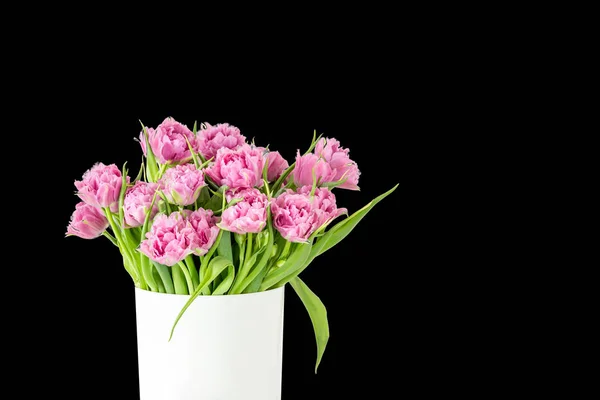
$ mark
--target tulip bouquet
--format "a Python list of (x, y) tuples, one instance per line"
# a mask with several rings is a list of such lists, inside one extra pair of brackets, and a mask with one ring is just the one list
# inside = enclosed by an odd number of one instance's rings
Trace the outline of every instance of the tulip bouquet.
[(144, 155), (139, 172), (133, 180), (129, 177), (127, 168), (97, 163), (75, 185), (81, 202), (77, 204), (67, 229), (67, 235), (90, 239), (104, 236), (117, 247), (123, 258), (123, 265), (137, 287), (149, 291), (190, 296), (175, 322), (171, 333), (187, 308), (200, 295), (231, 295), (264, 291), (290, 283), (305, 305), (313, 323), (317, 341), (317, 367), (323, 354), (329, 335), (325, 306), (298, 276), (315, 258), (339, 243), (376, 204), (396, 189), (397, 185), (348, 217), (346, 208), (338, 208), (333, 188), (358, 190), (359, 170), (356, 163), (349, 158), (349, 150), (343, 148), (337, 140), (313, 136), (312, 142), (305, 154), (297, 153), (295, 162), (290, 165), (278, 152), (249, 143), (236, 127), (226, 124), (194, 126), (192, 130), (169, 117), (154, 129), (142, 125), (139, 141)]

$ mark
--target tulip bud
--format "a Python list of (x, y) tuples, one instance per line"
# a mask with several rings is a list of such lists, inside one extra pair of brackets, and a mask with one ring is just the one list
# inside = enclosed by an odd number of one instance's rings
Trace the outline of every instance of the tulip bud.
[(175, 204), (182, 206), (193, 204), (199, 196), (201, 190), (205, 185), (204, 177), (202, 171), (195, 168), (194, 164), (184, 164), (168, 169), (164, 174), (160, 182), (163, 187), (164, 194), (169, 202)]
[(206, 124), (197, 134), (197, 146), (199, 151), (207, 160), (216, 156), (217, 152), (220, 148), (236, 149), (245, 144), (247, 139), (242, 135), (237, 127), (225, 123), (214, 125)]
[(66, 234), (68, 236), (74, 235), (86, 239), (93, 239), (98, 237), (105, 231), (109, 224), (106, 218), (97, 208), (83, 202), (81, 202), (76, 205), (76, 209), (72, 215)]
[[(159, 186), (155, 183), (148, 183), (139, 181), (132, 187), (128, 188), (124, 200), (124, 217), (127, 227), (137, 227), (143, 225), (155, 195), (155, 193)], [(159, 210), (158, 203), (155, 199), (149, 218), (152, 219)]]
[[(195, 139), (193, 133), (184, 125), (176, 121), (172, 118), (166, 118), (156, 129), (148, 128), (145, 129), (148, 135), (148, 142), (157, 161), (161, 164), (165, 164), (171, 162), (177, 162), (189, 160), (192, 156), (188, 146), (188, 141), (194, 145)], [(146, 140), (143, 129), (140, 135), (140, 144), (145, 155), (147, 154), (146, 149)]]
[[(117, 166), (113, 164), (107, 166), (101, 163), (98, 163), (89, 170), (84, 173), (81, 181), (75, 181), (75, 185), (78, 190), (77, 195), (86, 203), (92, 206), (100, 208), (110, 208), (112, 212), (117, 212), (119, 197), (123, 181), (121, 172)], [(129, 183), (130, 178), (126, 177), (126, 182)]]
[[(233, 232), (237, 234), (256, 233), (262, 232), (266, 225), (268, 200), (266, 196), (258, 190), (254, 188), (228, 190), (226, 193), (226, 199), (230, 202), (230, 206), (223, 211), (220, 223), (217, 225), (222, 229)], [(264, 246), (266, 241), (263, 242), (264, 234), (269, 234), (265, 230), (257, 239), (257, 246)], [(232, 203), (237, 199), (241, 200), (234, 203)]]
[(272, 247), (272, 249), (271, 253), (270, 258), (274, 257), (277, 253), (278, 246), (277, 243), (274, 243)]

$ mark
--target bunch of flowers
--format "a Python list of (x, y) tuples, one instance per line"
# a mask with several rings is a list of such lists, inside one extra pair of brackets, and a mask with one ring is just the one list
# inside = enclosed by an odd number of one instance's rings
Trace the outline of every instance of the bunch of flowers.
[(313, 322), (317, 340), (317, 367), (323, 354), (329, 335), (325, 306), (298, 276), (315, 258), (339, 243), (376, 204), (396, 189), (397, 185), (348, 217), (346, 208), (337, 207), (334, 189), (358, 190), (360, 172), (357, 165), (337, 140), (313, 136), (312, 144), (304, 154), (297, 152), (295, 162), (290, 165), (279, 152), (250, 144), (236, 127), (226, 124), (202, 124), (198, 132), (195, 123), (192, 130), (171, 118), (167, 118), (155, 129), (143, 126), (139, 138), (144, 157), (138, 176), (131, 180), (125, 164), (121, 170), (115, 165), (94, 164), (75, 185), (81, 202), (77, 204), (67, 229), (67, 235), (90, 239), (105, 236), (116, 246), (122, 255), (124, 267), (138, 288), (156, 292), (190, 296), (172, 328), (198, 295), (231, 295), (264, 291), (290, 283), (305, 305)]

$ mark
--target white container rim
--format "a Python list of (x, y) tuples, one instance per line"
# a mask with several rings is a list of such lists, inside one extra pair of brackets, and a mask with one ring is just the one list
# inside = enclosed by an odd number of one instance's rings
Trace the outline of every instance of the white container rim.
[[(195, 301), (201, 298), (203, 299), (214, 298), (223, 298), (225, 297), (230, 298), (244, 296), (253, 296), (262, 295), (278, 291), (284, 290), (285, 285), (278, 288), (270, 289), (265, 291), (249, 293), (234, 294), (214, 295), (201, 295), (197, 297), (194, 301)], [(161, 295), (172, 296), (181, 298), (186, 297), (190, 297), (190, 295), (175, 294), (169, 293), (165, 293), (155, 292), (135, 287), (135, 291), (141, 293), (149, 295)]]

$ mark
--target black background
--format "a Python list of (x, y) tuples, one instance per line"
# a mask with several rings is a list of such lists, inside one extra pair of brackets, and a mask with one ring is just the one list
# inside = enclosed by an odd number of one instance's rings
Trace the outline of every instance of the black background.
[[(388, 77), (346, 82), (332, 74), (328, 84), (287, 86), (265, 92), (258, 82), (250, 88), (234, 85), (209, 87), (201, 82), (185, 90), (174, 83), (158, 83), (150, 80), (129, 86), (126, 81), (78, 84), (71, 78), (68, 86), (52, 85), (53, 90), (63, 89), (66, 100), (53, 105), (52, 134), (45, 139), (54, 146), (47, 167), (54, 177), (41, 183), (51, 191), (56, 204), (51, 216), (48, 235), (52, 240), (52, 257), (58, 264), (48, 269), (47, 280), (52, 288), (38, 307), (52, 316), (52, 323), (44, 335), (43, 357), (48, 376), (56, 376), (44, 387), (47, 393), (70, 391), (73, 397), (85, 389), (100, 395), (137, 399), (137, 356), (133, 284), (123, 268), (119, 253), (105, 238), (90, 241), (62, 237), (77, 200), (72, 183), (96, 162), (123, 164), (126, 160), (134, 176), (140, 163), (141, 151), (135, 139), (140, 132), (140, 122), (155, 128), (168, 115), (191, 127), (195, 121), (214, 123), (227, 122), (239, 127), (248, 140), (255, 139), (256, 144), (278, 150), (291, 163), (298, 148), (302, 151), (309, 145), (314, 131), (338, 139), (361, 169), (360, 192), (335, 189), (339, 205), (352, 213), (399, 182), (399, 189), (374, 208), (342, 243), (318, 258), (301, 276), (328, 308), (331, 337), (317, 375), (313, 374), (316, 350), (311, 321), (292, 289), (286, 289), (283, 374), (283, 399), (325, 399), (362, 393), (368, 398), (385, 398), (390, 391), (428, 390), (432, 385), (420, 385), (437, 366), (430, 364), (431, 332), (425, 325), (429, 317), (421, 313), (430, 300), (423, 277), (432, 271), (423, 261), (434, 249), (421, 253), (423, 207), (417, 208), (412, 180), (420, 164), (415, 162), (414, 138), (420, 133), (412, 114), (416, 106), (401, 96), (399, 83)], [(64, 367), (54, 371), (52, 360), (60, 360)], [(52, 104), (51, 95), (42, 100)]]

